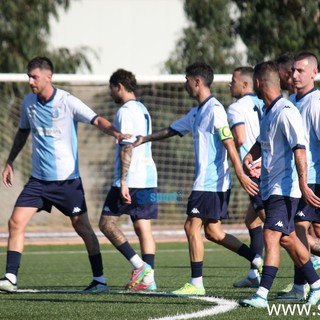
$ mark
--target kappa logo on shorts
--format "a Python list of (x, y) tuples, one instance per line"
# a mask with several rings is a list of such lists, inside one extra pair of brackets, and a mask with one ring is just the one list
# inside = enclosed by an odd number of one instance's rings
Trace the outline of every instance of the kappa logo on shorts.
[(296, 214), (296, 216), (303, 217), (305, 217), (305, 215), (302, 211), (298, 211)]
[(78, 213), (82, 211), (79, 207), (74, 207), (73, 211), (71, 212), (74, 213)]
[(111, 212), (110, 208), (108, 206), (104, 206), (103, 211), (106, 212)]
[(274, 225), (279, 227), (282, 228), (283, 228), (283, 222), (281, 221), (279, 221)]
[(192, 214), (200, 214), (199, 210), (197, 208), (193, 208), (191, 211)]

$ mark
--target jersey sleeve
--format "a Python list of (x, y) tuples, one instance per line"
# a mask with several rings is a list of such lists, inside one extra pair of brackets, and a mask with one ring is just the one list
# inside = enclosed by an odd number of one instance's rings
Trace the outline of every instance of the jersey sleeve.
[[(117, 113), (114, 121), (114, 125), (117, 130), (123, 133), (132, 134), (134, 133), (134, 124), (135, 126), (133, 119), (130, 115), (130, 113), (127, 107), (123, 106), (117, 111)], [(136, 139), (137, 138), (133, 135), (131, 138), (122, 140), (120, 144), (126, 144), (133, 143)]]
[(310, 109), (311, 114), (309, 118), (310, 118), (314, 133), (319, 141), (320, 141), (320, 100), (316, 99), (318, 100), (312, 100), (312, 105)]
[(180, 136), (183, 136), (192, 131), (192, 124), (195, 120), (196, 113), (195, 112), (195, 108), (194, 108), (191, 110), (185, 115), (179, 119), (170, 124), (170, 128), (179, 133)]
[(241, 113), (239, 108), (240, 106), (238, 102), (235, 102), (228, 107), (227, 112), (227, 117), (229, 125), (231, 129), (236, 126), (245, 123), (245, 120), (242, 113)]
[(294, 105), (284, 107), (283, 112), (281, 112), (281, 123), (280, 123), (282, 131), (286, 138), (290, 146), (293, 150), (297, 148), (305, 148), (306, 144), (304, 134), (303, 123), (302, 118), (299, 112)]
[(89, 124), (97, 115), (94, 111), (79, 99), (72, 95), (68, 95), (67, 97), (67, 101), (68, 105), (71, 109), (74, 115), (74, 119), (78, 122)]
[(27, 112), (27, 110), (25, 106), (25, 100), (24, 100), (20, 110), (20, 123), (19, 128), (22, 129), (30, 129), (30, 124)]
[(214, 119), (213, 123), (213, 127), (211, 128), (211, 132), (213, 133), (217, 132), (219, 134), (221, 141), (223, 141), (229, 139), (233, 139), (232, 133), (230, 129), (227, 117), (227, 115), (222, 105), (215, 105), (212, 110), (213, 110), (213, 119)]

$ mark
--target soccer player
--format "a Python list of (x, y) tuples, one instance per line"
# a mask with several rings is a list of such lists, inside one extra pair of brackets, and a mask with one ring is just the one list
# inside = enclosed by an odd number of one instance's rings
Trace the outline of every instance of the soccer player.
[(82, 292), (89, 293), (109, 292), (103, 273), (103, 265), (98, 240), (91, 226), (89, 221), (83, 187), (79, 173), (77, 143), (77, 123), (81, 122), (94, 125), (105, 133), (113, 136), (120, 141), (129, 136), (120, 134), (109, 121), (98, 115), (80, 100), (63, 90), (54, 87), (51, 81), (54, 69), (52, 62), (46, 57), (35, 57), (27, 64), (27, 73), (32, 93), (26, 95), (22, 103), (20, 125), (16, 135), (2, 175), (3, 183), (8, 187), (12, 186), (14, 174), (13, 162), (25, 144), (30, 133), (32, 137), (32, 169), (31, 176), (18, 198), (9, 221), (9, 234), (7, 250), (6, 276), (0, 280), (0, 291), (17, 292), (17, 276), (23, 250), (25, 229), (28, 223), (36, 212), (43, 210), (50, 212), (53, 205), (69, 218), (75, 230), (83, 240), (86, 246), (93, 274), (93, 282)]
[(227, 209), (231, 185), (231, 180), (227, 157), (229, 155), (240, 183), (247, 192), (254, 195), (259, 191), (258, 185), (251, 180), (243, 171), (241, 162), (237, 152), (227, 120), (227, 116), (224, 108), (221, 104), (211, 93), (210, 87), (213, 81), (214, 74), (212, 69), (207, 63), (196, 62), (186, 67), (186, 80), (185, 87), (190, 96), (197, 100), (198, 105), (190, 110), (186, 115), (172, 123), (168, 128), (163, 129), (148, 136), (138, 138), (134, 145), (163, 139), (178, 135), (183, 136), (188, 133), (192, 133), (194, 143), (195, 165), (195, 178), (192, 190), (188, 200), (187, 211), (187, 218), (184, 226), (189, 245), (189, 253), (191, 265), (191, 281), (187, 283), (181, 288), (172, 293), (178, 295), (206, 295), (202, 277), (204, 254), (204, 245), (201, 230), (203, 226), (207, 239), (221, 245), (245, 258), (258, 268), (262, 261), (261, 257), (232, 235), (224, 232), (221, 225), (221, 221), (228, 218)]
[[(309, 147), (307, 150), (308, 168), (308, 185), (314, 191), (317, 196), (320, 196), (320, 178), (319, 174), (320, 170), (320, 91), (315, 88), (314, 80), (318, 72), (318, 59), (312, 52), (301, 52), (295, 56), (292, 68), (292, 80), (297, 92), (288, 98), (299, 110), (302, 117), (306, 140)], [(301, 198), (295, 218), (295, 226), (297, 235), (304, 244), (306, 248), (316, 254), (319, 254), (320, 248), (319, 240), (320, 234), (320, 212), (319, 208), (312, 207)], [(280, 294), (276, 299), (287, 300), (303, 300), (307, 294), (306, 281), (300, 270), (295, 266), (294, 286), (288, 293)], [(312, 237), (308, 231), (311, 225), (317, 237)], [(313, 261), (314, 267), (317, 260)]]
[(274, 62), (268, 61), (256, 65), (254, 69), (254, 87), (258, 97), (264, 99), (266, 111), (262, 120), (258, 139), (244, 159), (244, 164), (249, 173), (255, 166), (254, 161), (262, 156), (261, 179), (260, 187), (266, 213), (264, 225), (265, 258), (260, 285), (256, 293), (249, 298), (240, 300), (240, 305), (248, 307), (266, 308), (268, 304), (267, 297), (278, 270), (280, 262), (280, 245), (287, 251), (297, 267), (303, 274), (310, 285), (311, 289), (308, 299), (308, 304), (315, 305), (320, 301), (320, 280), (311, 262), (309, 251), (296, 235), (294, 224), (294, 219), (300, 198), (302, 194), (306, 202), (314, 206), (320, 207), (320, 200), (307, 185), (307, 173), (306, 142), (304, 136), (302, 117), (296, 107), (289, 101), (281, 96), (279, 75), (277, 66)]
[(293, 83), (292, 76), (292, 67), (294, 60), (294, 56), (296, 55), (292, 52), (286, 52), (281, 55), (280, 55), (276, 61), (276, 62), (278, 69), (280, 80), (280, 85), (281, 89), (287, 91), (289, 96), (290, 95), (296, 92), (296, 89)]
[[(151, 142), (133, 149), (132, 145), (137, 135), (151, 135), (152, 129), (151, 117), (147, 109), (136, 97), (137, 82), (135, 76), (129, 71), (120, 69), (113, 73), (109, 80), (111, 95), (114, 101), (122, 104), (117, 113), (113, 125), (119, 130), (124, 130), (132, 135), (131, 139), (123, 140), (116, 148), (113, 184), (106, 198), (101, 215), (99, 225), (100, 229), (109, 240), (131, 264), (133, 268), (131, 279), (126, 286), (127, 289), (137, 291), (156, 291), (157, 287), (154, 279), (154, 264), (156, 247), (151, 228), (151, 219), (157, 219), (158, 207), (157, 202), (153, 201), (152, 194), (157, 194), (157, 170), (151, 154)], [(130, 215), (135, 232), (138, 236), (142, 255), (142, 259), (131, 246), (123, 233), (117, 225), (119, 217), (124, 214)]]
[[(237, 147), (240, 152), (240, 157), (242, 161), (244, 157), (250, 150), (260, 132), (260, 123), (263, 111), (263, 101), (254, 94), (253, 83), (253, 67), (238, 67), (233, 71), (232, 80), (230, 84), (231, 97), (238, 99), (228, 107), (227, 111), (228, 121)], [(250, 196), (250, 200), (245, 219), (245, 223), (250, 235), (250, 248), (261, 256), (263, 253), (263, 235), (262, 222), (265, 216), (263, 204), (260, 193), (255, 196)], [(245, 287), (258, 287), (260, 282), (260, 276), (258, 271), (252, 264), (246, 276), (233, 284), (234, 287), (244, 288)], [(259, 169), (256, 177), (250, 177), (258, 184), (260, 183), (259, 178), (260, 174)]]

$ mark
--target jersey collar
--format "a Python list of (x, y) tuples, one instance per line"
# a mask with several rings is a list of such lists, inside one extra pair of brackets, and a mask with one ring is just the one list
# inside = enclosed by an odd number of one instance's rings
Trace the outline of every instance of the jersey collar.
[(267, 109), (266, 107), (266, 114), (269, 112), (278, 101), (279, 100), (282, 98), (282, 95), (278, 96), (276, 99), (275, 98)]
[(296, 102), (297, 102), (303, 98), (307, 95), (311, 93), (312, 93), (312, 92), (317, 90), (317, 88), (313, 87), (315, 88), (313, 88), (306, 93), (300, 97), (298, 99), (297, 93), (295, 98)]

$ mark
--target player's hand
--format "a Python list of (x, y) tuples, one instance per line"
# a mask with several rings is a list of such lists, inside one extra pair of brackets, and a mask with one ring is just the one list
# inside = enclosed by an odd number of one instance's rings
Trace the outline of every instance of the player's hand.
[(14, 173), (13, 167), (12, 165), (7, 163), (2, 173), (2, 178), (3, 182), (6, 187), (10, 187), (12, 186)]
[(116, 138), (116, 144), (122, 143), (120, 142), (123, 140), (129, 139), (133, 136), (130, 134), (125, 134), (121, 133), (117, 135)]
[(259, 192), (259, 186), (253, 181), (245, 174), (244, 174), (240, 177), (238, 177), (239, 181), (241, 185), (249, 195), (254, 196), (258, 194)]
[(144, 143), (144, 137), (142, 136), (136, 136), (136, 141), (134, 141), (133, 146), (134, 147), (136, 147)]
[(311, 206), (316, 208), (320, 208), (320, 198), (316, 196), (312, 189), (308, 186), (304, 186), (306, 187), (300, 187), (302, 194), (303, 198), (307, 204), (308, 203)]
[[(249, 153), (243, 160), (243, 169), (245, 173), (249, 176), (253, 177), (257, 177), (258, 178), (260, 175), (260, 171), (258, 176), (257, 176), (257, 172), (256, 165), (252, 159), (251, 155)], [(260, 166), (261, 168), (261, 165)]]
[(255, 162), (251, 165), (250, 170), (250, 176), (252, 177), (259, 178), (261, 173), (261, 161), (257, 161), (259, 162)]
[(121, 199), (122, 199), (124, 203), (129, 204), (131, 204), (131, 197), (129, 192), (129, 188), (125, 185), (122, 185), (121, 188), (120, 193)]

